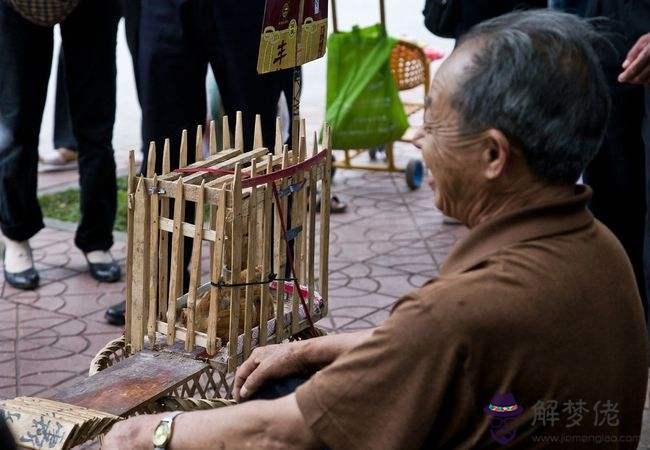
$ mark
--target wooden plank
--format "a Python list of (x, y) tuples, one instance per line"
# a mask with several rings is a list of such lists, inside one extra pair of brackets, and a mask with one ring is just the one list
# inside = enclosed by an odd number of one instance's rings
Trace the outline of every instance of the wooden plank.
[[(233, 168), (238, 164), (244, 163), (248, 163), (254, 159), (262, 156), (268, 153), (268, 149), (264, 148), (258, 148), (229, 159), (229, 160), (214, 166), (215, 168), (224, 169), (229, 169)], [(222, 184), (220, 178), (223, 177), (228, 177), (228, 179), (232, 179), (232, 175), (223, 175), (218, 178), (207, 183), (206, 186), (209, 187), (218, 187)]]
[[(204, 208), (204, 195), (200, 195), (195, 210), (195, 233), (193, 237), (193, 242), (191, 259), (189, 291), (186, 312), (187, 322), (188, 338), (185, 342), (185, 350), (189, 352), (194, 346), (195, 316), (196, 309), (197, 291), (200, 281), (202, 240)], [(201, 183), (202, 193), (205, 183)]]
[[(185, 352), (185, 344), (188, 340), (188, 329), (182, 326), (177, 324), (175, 326), (175, 335), (178, 340), (183, 342), (183, 344), (179, 346), (167, 347), (161, 349), (161, 351), (176, 351)], [(202, 332), (194, 331), (193, 336), (195, 346), (192, 351), (193, 352), (201, 351), (197, 347), (207, 348), (208, 341), (207, 334)], [(170, 328), (167, 323), (158, 320), (157, 325), (157, 332), (162, 334), (167, 335), (168, 331)], [(218, 349), (220, 345), (220, 338), (216, 338)]]
[[(220, 230), (217, 236), (214, 247), (211, 268), (211, 282), (218, 282), (222, 277), (224, 249), (225, 226), (226, 216), (226, 191), (222, 189), (219, 193), (218, 203), (216, 217), (216, 230)], [(210, 304), (208, 320), (208, 328), (207, 332), (208, 338), (206, 349), (209, 355), (214, 355), (218, 349), (216, 344), (217, 338), (218, 309), (221, 292), (216, 286), (212, 285), (210, 289)]]
[(132, 308), (133, 270), (133, 221), (134, 207), (135, 177), (135, 163), (134, 150), (129, 150), (127, 186), (127, 240), (126, 277), (126, 289), (125, 308), (127, 312), (125, 316), (125, 339), (127, 343), (131, 343), (131, 324), (130, 313)]
[(82, 380), (55, 391), (49, 398), (56, 401), (101, 411), (118, 416), (127, 416), (160, 397), (206, 370), (207, 364), (203, 362), (176, 354), (159, 352), (143, 351), (128, 358), (115, 365), (104, 370), (91, 377)]
[(177, 298), (181, 296), (182, 291), (183, 254), (182, 249), (183, 237), (182, 228), (185, 212), (182, 180), (178, 179), (176, 183), (175, 199), (174, 206), (174, 225), (172, 237), (172, 245), (170, 278), (169, 299), (167, 313), (167, 322), (170, 326), (170, 331), (167, 337), (167, 341), (168, 345), (173, 345), (175, 341), (176, 303)]
[(209, 152), (210, 156), (212, 156), (216, 155), (217, 151), (217, 142), (215, 125), (215, 121), (211, 119), (209, 129)]
[[(261, 280), (256, 271), (257, 251), (259, 244), (257, 236), (257, 187), (253, 187), (251, 191), (251, 197), (248, 204), (247, 228), (248, 232), (247, 259), (246, 270), (247, 268), (247, 276), (246, 283), (260, 282)], [(255, 290), (260, 286), (248, 285), (245, 290), (244, 329), (244, 338), (243, 345), (244, 359), (250, 355), (251, 350), (253, 319), (253, 303)], [(256, 173), (257, 165), (257, 161), (253, 160), (251, 164), (251, 173)]]
[(235, 136), (235, 143), (234, 148), (238, 149), (245, 152), (244, 146), (243, 129), (243, 119), (241, 110), (236, 112)]
[[(235, 177), (233, 183), (231, 192), (232, 200), (232, 221), (231, 234), (232, 238), (231, 247), (231, 278), (230, 283), (234, 285), (241, 283), (241, 269), (242, 263), (241, 259), (242, 241), (242, 220), (241, 197), (241, 165), (238, 164), (235, 168)], [(236, 367), (237, 342), (239, 325), (240, 309), (240, 288), (233, 285), (230, 289), (230, 323), (228, 347), (229, 361), (228, 365), (229, 371), (234, 371)]]
[(147, 168), (147, 172), (146, 174), (147, 178), (151, 178), (155, 174), (156, 162), (156, 149), (155, 142), (151, 141), (148, 149)]
[[(158, 310), (158, 319), (166, 318), (168, 297), (169, 249), (169, 233), (160, 228), (159, 239), (158, 265), (159, 269), (158, 299), (159, 303)], [(162, 176), (167, 175), (170, 171), (170, 139), (165, 139), (163, 154), (162, 172)], [(166, 197), (160, 197), (160, 214), (158, 226), (161, 218), (167, 219), (169, 215), (169, 199)]]
[(227, 115), (224, 115), (222, 121), (222, 150), (228, 149), (231, 148), (229, 120)]
[(146, 326), (146, 305), (148, 304), (149, 274), (148, 268), (149, 262), (149, 200), (143, 180), (139, 179), (135, 194), (134, 231), (133, 250), (133, 291), (131, 321), (131, 347), (134, 352), (142, 351), (144, 343), (144, 333)]
[[(159, 246), (159, 197), (155, 190), (149, 199), (150, 203), (150, 218), (149, 223), (150, 227), (149, 236), (150, 241), (149, 248), (149, 294), (148, 315), (147, 332), (149, 343), (152, 348), (155, 344), (155, 337), (158, 303), (158, 278), (159, 274), (158, 270)], [(157, 183), (157, 177), (154, 172), (153, 180), (155, 186)]]

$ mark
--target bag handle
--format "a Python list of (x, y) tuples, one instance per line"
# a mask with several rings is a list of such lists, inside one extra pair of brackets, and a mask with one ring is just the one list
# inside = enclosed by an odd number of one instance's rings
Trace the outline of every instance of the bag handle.
[[(336, 5), (336, 0), (331, 0), (331, 15), (333, 27), (333, 30), (335, 33), (339, 31), (338, 28), (337, 12)], [(385, 27), (386, 23), (385, 16), (385, 7), (384, 0), (379, 0), (380, 16), (381, 24)]]

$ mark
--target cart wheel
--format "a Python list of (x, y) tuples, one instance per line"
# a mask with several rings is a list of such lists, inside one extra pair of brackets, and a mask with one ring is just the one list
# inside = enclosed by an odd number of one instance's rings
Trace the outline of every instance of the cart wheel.
[(411, 159), (408, 163), (405, 170), (406, 182), (408, 186), (411, 190), (419, 189), (422, 184), (424, 175), (424, 167), (422, 161), (415, 159)]

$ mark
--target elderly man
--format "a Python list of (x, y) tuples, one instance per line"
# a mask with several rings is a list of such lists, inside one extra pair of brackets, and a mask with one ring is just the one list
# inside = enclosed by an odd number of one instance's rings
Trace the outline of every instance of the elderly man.
[(586, 208), (591, 189), (575, 183), (601, 143), (609, 107), (607, 88), (591, 43), (595, 33), (578, 17), (552, 12), (511, 13), (480, 25), (467, 34), (435, 76), (424, 126), (423, 155), (433, 177), (436, 206), (472, 229), (450, 254), (439, 277), (398, 301), (389, 319), (375, 329), (355, 334), (337, 335), (256, 349), (236, 374), (235, 397), (246, 399), (278, 380), (315, 373), (294, 392), (274, 400), (253, 400), (234, 407), (178, 415), (172, 428), (160, 424), (166, 415), (136, 417), (117, 425), (107, 437), (105, 448), (151, 449), (155, 429), (158, 448), (178, 449), (221, 448), (328, 448), (339, 449), (491, 448), (506, 443), (515, 448), (566, 446), (574, 448), (636, 448), (641, 425), (647, 374), (645, 331), (641, 305), (631, 266), (619, 242)]

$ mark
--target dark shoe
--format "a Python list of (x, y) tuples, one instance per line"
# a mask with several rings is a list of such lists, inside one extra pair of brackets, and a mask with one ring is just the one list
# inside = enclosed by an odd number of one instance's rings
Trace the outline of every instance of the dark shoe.
[(12, 273), (5, 270), (4, 273), (5, 280), (13, 287), (17, 289), (28, 290), (33, 290), (37, 288), (39, 284), (39, 275), (35, 268), (33, 267), (24, 271), (16, 273)]
[(125, 301), (114, 305), (110, 307), (106, 310), (105, 317), (108, 323), (114, 325), (121, 326), (125, 326)]
[[(330, 201), (330, 214), (339, 214), (344, 213), (347, 209), (347, 204), (339, 199), (337, 195), (332, 195)], [(321, 205), (321, 199), (319, 194), (317, 201), (316, 211), (320, 213)]]
[(91, 276), (95, 279), (101, 282), (115, 282), (120, 280), (121, 276), (121, 268), (117, 262), (105, 263), (91, 263), (87, 260)]

